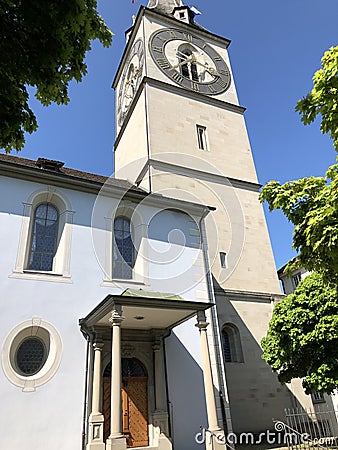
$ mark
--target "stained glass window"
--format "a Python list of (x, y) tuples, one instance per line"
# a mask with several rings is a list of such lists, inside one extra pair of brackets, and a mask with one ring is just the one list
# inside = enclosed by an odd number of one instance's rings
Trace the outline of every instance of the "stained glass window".
[(33, 224), (31, 245), (28, 269), (42, 271), (52, 271), (53, 267), (53, 262), (56, 251), (58, 232), (59, 214), (57, 209), (49, 203), (43, 203), (38, 206), (35, 211)]
[(16, 358), (17, 367), (23, 375), (30, 376), (35, 374), (40, 371), (45, 362), (46, 358), (46, 351), (44, 343), (39, 338), (33, 337), (29, 337), (24, 340), (17, 349)]
[(130, 220), (125, 217), (117, 217), (114, 222), (114, 229), (113, 270), (113, 277), (120, 279), (132, 279), (132, 271), (135, 263), (134, 258), (134, 248), (131, 231), (131, 227)]
[(239, 330), (235, 325), (231, 324), (225, 324), (222, 330), (222, 339), (224, 359), (226, 363), (227, 362), (238, 363), (243, 362), (243, 355), (240, 337)]

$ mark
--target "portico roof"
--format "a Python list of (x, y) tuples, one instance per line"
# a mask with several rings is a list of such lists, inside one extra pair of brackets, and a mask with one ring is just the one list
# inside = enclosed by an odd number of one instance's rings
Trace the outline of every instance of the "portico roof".
[(128, 289), (119, 295), (109, 295), (84, 318), (79, 321), (81, 327), (92, 329), (97, 326), (102, 327), (110, 327), (111, 325), (109, 320), (114, 309), (118, 306), (122, 306), (122, 315), (124, 319), (121, 326), (126, 329), (145, 330), (161, 329), (162, 330), (169, 330), (192, 317), (198, 312), (207, 310), (214, 305), (213, 303), (199, 302), (186, 300), (175, 294), (167, 294), (156, 292), (148, 292), (146, 291)]

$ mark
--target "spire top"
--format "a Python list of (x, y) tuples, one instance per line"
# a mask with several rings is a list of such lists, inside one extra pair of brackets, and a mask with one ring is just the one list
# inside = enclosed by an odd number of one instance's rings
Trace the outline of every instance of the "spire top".
[(172, 15), (174, 8), (178, 7), (183, 6), (183, 4), (182, 0), (149, 0), (148, 4), (148, 8), (154, 9), (158, 11), (167, 15)]

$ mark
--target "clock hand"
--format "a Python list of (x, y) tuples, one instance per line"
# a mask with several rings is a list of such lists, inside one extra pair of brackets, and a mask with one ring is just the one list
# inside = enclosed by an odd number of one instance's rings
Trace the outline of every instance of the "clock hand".
[(199, 65), (200, 65), (207, 71), (212, 75), (217, 77), (221, 76), (220, 75), (217, 70), (213, 68), (208, 66), (208, 64), (204, 64), (196, 60), (194, 62)]
[(195, 60), (191, 57), (194, 55), (190, 55), (190, 56), (174, 66), (172, 66), (172, 69), (175, 69), (189, 62), (193, 62)]
[(191, 55), (189, 56), (179, 51), (177, 51), (176, 55), (179, 57), (183, 58), (187, 58), (188, 56), (188, 59)]

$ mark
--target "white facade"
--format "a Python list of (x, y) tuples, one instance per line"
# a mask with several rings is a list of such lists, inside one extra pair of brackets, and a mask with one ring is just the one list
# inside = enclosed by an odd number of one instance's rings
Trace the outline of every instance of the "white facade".
[[(74, 180), (71, 176), (34, 167), (25, 166), (25, 161), (15, 157), (5, 157), (0, 161), (1, 183), (4, 194), (1, 201), (1, 221), (3, 258), (1, 258), (2, 292), (1, 336), (3, 369), (0, 376), (0, 389), (3, 401), (8, 407), (2, 409), (2, 425), (1, 446), (14, 449), (23, 447), (39, 449), (79, 448), (82, 434), (85, 385), (86, 343), (78, 327), (78, 321), (96, 307), (107, 295), (118, 296), (127, 289), (167, 293), (179, 289), (182, 304), (186, 302), (188, 308), (170, 309), (146, 314), (152, 309), (136, 308), (130, 317), (125, 307), (125, 320), (131, 329), (140, 329), (144, 333), (169, 329), (175, 323), (196, 315), (196, 308), (203, 311), (203, 303), (210, 303), (199, 226), (203, 216), (210, 211), (202, 206), (148, 196), (136, 190), (121, 202), (121, 189), (114, 187), (109, 194), (99, 190), (103, 182), (89, 183), (84, 180)], [(202, 359), (196, 320), (190, 319), (167, 339), (166, 360), (169, 368), (168, 377), (171, 395), (172, 421), (182, 423), (184, 415), (188, 413), (184, 407), (194, 396), (195, 416), (185, 429), (194, 449), (194, 433), (198, 433), (200, 424), (206, 424), (205, 400), (203, 394)], [(28, 270), (27, 255), (30, 250), (32, 226), (36, 205), (46, 201), (61, 208), (61, 201), (68, 207), (63, 213), (69, 216), (67, 225), (61, 231), (68, 236), (59, 236), (58, 250), (66, 255), (65, 272)], [(137, 259), (144, 259), (135, 264), (133, 279), (117, 281), (113, 279), (101, 250), (112, 240), (111, 222), (120, 214), (127, 215), (129, 210), (134, 228), (135, 245), (139, 245)], [(39, 327), (48, 330), (55, 329), (56, 342), (54, 350), (52, 343), (49, 350), (58, 356), (55, 369), (41, 381), (41, 373), (27, 377), (16, 368), (15, 350), (29, 333), (34, 334)], [(144, 345), (143, 352), (152, 372), (152, 344), (134, 342), (135, 349), (124, 349), (125, 353), (136, 351), (136, 347)], [(111, 359), (108, 343), (103, 353), (105, 360)], [(138, 241), (136, 228), (142, 226), (144, 235)], [(188, 284), (180, 277), (183, 270), (191, 280)], [(188, 336), (190, 345), (187, 349), (180, 341)], [(138, 321), (132, 318), (141, 312), (145, 318)], [(154, 440), (155, 430), (149, 430), (149, 438)], [(180, 370), (190, 377), (177, 377)], [(185, 208), (186, 214), (177, 211), (176, 207)], [(166, 271), (158, 271), (164, 264)], [(157, 252), (162, 258), (156, 257), (152, 253)], [(23, 330), (29, 330), (26, 334), (20, 335)], [(23, 261), (22, 269), (17, 261)], [(183, 432), (176, 426), (178, 434)]]

